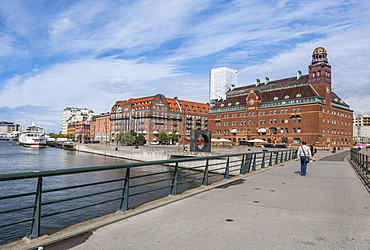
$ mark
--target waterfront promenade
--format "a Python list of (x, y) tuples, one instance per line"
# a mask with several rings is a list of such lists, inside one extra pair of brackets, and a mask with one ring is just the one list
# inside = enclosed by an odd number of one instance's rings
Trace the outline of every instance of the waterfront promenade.
[[(370, 195), (348, 162), (344, 161), (345, 156), (349, 155), (349, 151), (337, 151), (336, 155), (328, 151), (319, 151), (316, 156), (317, 161), (309, 164), (307, 177), (294, 173), (299, 170), (299, 163), (295, 161), (272, 167), (206, 187), (199, 188), (174, 197), (168, 197), (122, 214), (110, 215), (123, 217), (120, 221), (104, 226), (91, 230), (86, 230), (83, 234), (77, 227), (68, 231), (69, 239), (50, 245), (46, 244), (58, 239), (51, 236), (47, 239), (36, 239), (29, 247), (37, 242), (46, 249), (357, 249), (370, 249)], [(74, 229), (77, 235), (72, 235)]]

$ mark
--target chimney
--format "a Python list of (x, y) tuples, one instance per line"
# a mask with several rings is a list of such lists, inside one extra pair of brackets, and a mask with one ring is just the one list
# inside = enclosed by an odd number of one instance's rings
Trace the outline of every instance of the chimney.
[(302, 74), (302, 73), (299, 69), (297, 72), (297, 80), (301, 78)]
[(260, 79), (256, 79), (255, 87), (256, 85), (256, 87), (260, 85)]
[(265, 77), (265, 84), (266, 86), (269, 82), (271, 80), (267, 77)]

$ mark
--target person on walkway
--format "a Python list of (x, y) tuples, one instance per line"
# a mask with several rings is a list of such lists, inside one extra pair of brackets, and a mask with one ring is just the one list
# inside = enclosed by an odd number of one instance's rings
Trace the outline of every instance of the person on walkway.
[(300, 174), (303, 176), (305, 176), (306, 175), (307, 165), (310, 160), (312, 156), (311, 157), (311, 153), (310, 146), (309, 148), (306, 144), (306, 141), (303, 141), (302, 144), (303, 145), (299, 147), (297, 155), (298, 155), (298, 159), (296, 160), (300, 160), (300, 166), (301, 170)]
[(314, 156), (315, 152), (315, 146), (316, 145), (312, 144), (310, 146), (311, 157), (311, 161), (310, 162), (316, 161), (315, 160)]
[(336, 153), (336, 147), (334, 145), (332, 153)]

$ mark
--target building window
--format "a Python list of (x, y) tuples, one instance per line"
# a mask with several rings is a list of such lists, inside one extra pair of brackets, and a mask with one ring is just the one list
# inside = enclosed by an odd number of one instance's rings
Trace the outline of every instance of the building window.
[(275, 102), (277, 99), (278, 101), (278, 97), (274, 97)]
[(287, 95), (283, 98), (285, 99), (289, 99), (289, 95)]
[(301, 139), (299, 138), (294, 138), (293, 141), (294, 144), (301, 144)]

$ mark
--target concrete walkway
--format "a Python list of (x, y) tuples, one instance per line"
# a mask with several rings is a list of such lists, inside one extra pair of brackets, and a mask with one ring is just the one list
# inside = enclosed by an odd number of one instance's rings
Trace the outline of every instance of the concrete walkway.
[(179, 199), (166, 205), (144, 212), (60, 243), (44, 247), (44, 249), (201, 249), (342, 249), (370, 249), (370, 196), (365, 188), (348, 162), (344, 161), (344, 157), (349, 155), (349, 151), (337, 151), (336, 155), (328, 151), (320, 151), (315, 155), (317, 161), (309, 164), (306, 177), (295, 173), (299, 168), (299, 163), (295, 161), (235, 179), (207, 190), (197, 189), (185, 199)]

